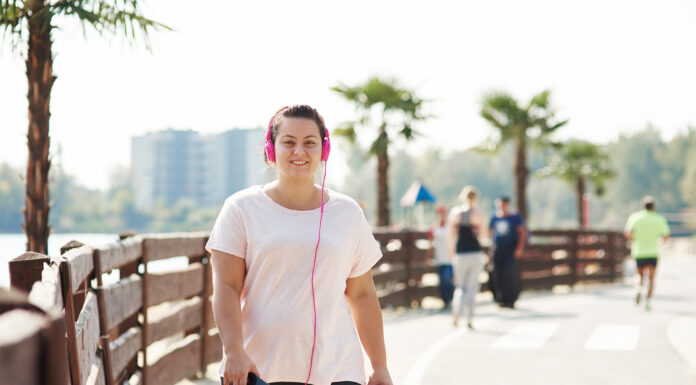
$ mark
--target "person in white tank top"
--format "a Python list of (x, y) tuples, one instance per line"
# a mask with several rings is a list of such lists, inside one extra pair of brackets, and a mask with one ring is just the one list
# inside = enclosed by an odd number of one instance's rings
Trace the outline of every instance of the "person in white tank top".
[(431, 242), (431, 246), (428, 250), (428, 257), (433, 259), (433, 262), (437, 267), (439, 279), (439, 289), (441, 297), (444, 303), (443, 310), (450, 308), (454, 290), (454, 286), (452, 282), (453, 274), (453, 270), (451, 260), (448, 251), (448, 238), (449, 230), (447, 222), (447, 207), (443, 205), (439, 205), (435, 207), (438, 214), (438, 221), (431, 226), (428, 236)]

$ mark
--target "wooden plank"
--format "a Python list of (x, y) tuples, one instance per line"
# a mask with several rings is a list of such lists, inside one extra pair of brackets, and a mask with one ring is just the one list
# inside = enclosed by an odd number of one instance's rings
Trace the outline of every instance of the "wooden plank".
[(46, 385), (67, 385), (69, 381), (69, 370), (67, 354), (66, 330), (64, 317), (61, 310), (54, 309), (47, 313), (49, 320), (49, 324), (43, 333), (42, 349), (43, 363), (41, 374), (43, 378), (42, 383)]
[(522, 280), (522, 290), (540, 290), (538, 289), (548, 290), (552, 289), (556, 285), (568, 285), (572, 283), (572, 278), (571, 274), (564, 274), (560, 275), (553, 275), (545, 276), (537, 278), (526, 278)]
[(201, 349), (200, 336), (193, 333), (175, 344), (170, 352), (148, 367), (145, 372), (147, 385), (170, 385), (175, 383), (182, 379), (195, 375), (199, 369)]
[(201, 293), (203, 289), (203, 278), (202, 274), (203, 264), (196, 263), (188, 266), (185, 270), (165, 273), (150, 273), (148, 277), (149, 281), (147, 289), (147, 307), (153, 306), (168, 301), (176, 299), (184, 299)]
[(147, 342), (148, 347), (152, 343), (161, 339), (172, 335), (180, 331), (187, 330), (198, 326), (202, 324), (203, 303), (200, 297), (194, 297), (173, 306), (165, 312), (157, 317), (150, 316), (148, 325), (149, 331)]
[(222, 342), (217, 329), (215, 329), (208, 331), (207, 336), (205, 347), (205, 352), (206, 362), (209, 363), (221, 361), (222, 357)]
[(10, 280), (12, 288), (21, 290), (26, 293), (30, 292), (34, 283), (41, 280), (44, 263), (50, 263), (51, 259), (46, 255), (33, 252), (27, 252), (13, 259), (9, 262)]
[(94, 363), (91, 365), (88, 377), (86, 378), (85, 385), (105, 385), (105, 375), (104, 366), (101, 357), (97, 356)]
[(140, 276), (134, 274), (124, 279), (120, 280), (113, 284), (102, 288), (98, 288), (99, 295), (101, 295), (103, 302), (103, 309), (101, 309), (105, 316), (105, 333), (120, 324), (122, 321), (138, 311), (142, 306), (142, 281)]
[(65, 260), (59, 265), (60, 269), (62, 295), (64, 299), (65, 309), (64, 313), (66, 330), (71, 383), (73, 385), (81, 385), (79, 364), (77, 360), (78, 356), (76, 338), (76, 320), (79, 316), (79, 309), (75, 307), (72, 282), (71, 265)]
[(106, 383), (110, 383), (114, 380), (120, 377), (122, 372), (137, 353), (142, 348), (142, 330), (138, 327), (132, 327), (115, 340), (109, 343), (110, 354), (112, 362), (111, 361), (111, 366), (114, 378)]
[(604, 273), (584, 274), (579, 274), (578, 277), (578, 282), (592, 282), (594, 281), (607, 282), (611, 281), (611, 273), (609, 272), (602, 272)]
[(149, 234), (143, 236), (143, 255), (147, 262), (178, 256), (201, 256), (205, 254), (205, 244), (208, 237), (208, 233), (170, 233), (168, 234)]
[(142, 384), (143, 376), (141, 371), (140, 370), (136, 370), (131, 376), (128, 380), (128, 385), (138, 385)]
[(64, 307), (61, 284), (59, 261), (56, 259), (43, 265), (43, 269), (41, 273), (41, 280), (34, 283), (28, 298), (29, 302), (36, 305), (45, 311), (52, 309), (60, 309)]
[(75, 324), (77, 351), (78, 355), (77, 359), (80, 372), (80, 383), (84, 385), (92, 369), (92, 365), (96, 357), (100, 333), (98, 316), (97, 299), (94, 293), (88, 292), (85, 299), (85, 303)]
[(201, 373), (206, 373), (207, 367), (206, 355), (208, 338), (208, 315), (207, 308), (212, 290), (209, 291), (210, 278), (212, 278), (212, 272), (210, 264), (210, 255), (206, 253), (205, 257), (200, 260), (204, 265), (204, 269), (202, 270), (203, 286), (203, 292), (201, 296), (201, 307), (200, 305), (201, 322), (198, 329), (201, 340), (201, 349), (202, 353), (200, 356), (201, 364), (200, 369)]
[(383, 308), (389, 306), (397, 307), (401, 306), (405, 306), (410, 303), (406, 295), (409, 288), (404, 286), (403, 288), (389, 292), (388, 294), (383, 295), (379, 297), (380, 306)]
[(93, 256), (92, 258), (93, 250), (88, 246), (83, 246), (81, 247), (68, 250), (63, 256), (67, 261), (70, 266), (71, 276), (71, 286), (74, 292), (78, 289), (80, 285), (93, 271)]
[(567, 259), (555, 260), (532, 260), (522, 259), (518, 261), (520, 270), (522, 271), (535, 270), (549, 270), (559, 265), (567, 265), (568, 263)]
[(426, 297), (435, 297), (440, 298), (439, 286), (417, 286), (411, 288), (410, 294), (411, 298), (409, 299), (412, 301), (416, 300), (419, 301)]
[(142, 256), (142, 238), (138, 236), (126, 238), (125, 240), (115, 242), (95, 248), (94, 253), (94, 258), (99, 260), (100, 271), (97, 273), (104, 273), (128, 264), (138, 259)]
[(379, 262), (376, 266), (386, 263), (393, 264), (401, 263), (405, 263), (408, 256), (407, 250), (403, 249), (392, 251), (387, 251), (383, 249), (383, 256)]
[(0, 314), (0, 354), (0, 384), (38, 384), (40, 380), (42, 353), (41, 332), (47, 325), (46, 319), (38, 313), (20, 309), (16, 309)]
[(397, 231), (383, 230), (379, 228), (375, 228), (373, 231), (373, 235), (378, 242), (382, 245), (386, 245), (389, 241), (394, 240), (399, 240), (403, 243), (409, 236), (409, 231)]
[(415, 245), (411, 245), (412, 249), (412, 260), (415, 262), (422, 262), (426, 260), (427, 256), (427, 250), (418, 248), (415, 247)]
[(372, 273), (374, 284), (377, 285), (384, 285), (391, 282), (401, 282), (407, 280), (407, 270), (403, 267), (393, 267), (386, 271), (376, 271)]

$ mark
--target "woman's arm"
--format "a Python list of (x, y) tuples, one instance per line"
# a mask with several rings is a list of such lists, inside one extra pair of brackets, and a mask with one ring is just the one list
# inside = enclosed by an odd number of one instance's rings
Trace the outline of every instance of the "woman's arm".
[(371, 272), (369, 271), (358, 278), (349, 278), (346, 283), (345, 295), (361, 342), (370, 360), (373, 371), (368, 385), (393, 385), (387, 368), (386, 357), (386, 350), (384, 340), (382, 315)]
[(243, 347), (243, 341), (240, 296), (243, 286), (246, 268), (244, 259), (212, 249), (211, 258), (213, 277), (213, 296), (212, 305), (214, 318), (221, 338), (224, 352), (227, 358), (223, 369), (224, 385), (246, 385), (248, 372), (253, 372), (260, 377), (257, 368), (246, 353)]

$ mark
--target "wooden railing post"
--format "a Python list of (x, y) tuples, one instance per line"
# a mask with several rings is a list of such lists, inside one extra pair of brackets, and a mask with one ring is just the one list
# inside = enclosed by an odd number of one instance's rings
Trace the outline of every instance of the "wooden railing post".
[(202, 311), (201, 324), (199, 332), (201, 340), (201, 372), (202, 376), (205, 376), (207, 369), (207, 351), (208, 323), (209, 325), (208, 314), (209, 298), (211, 294), (209, 291), (210, 261), (210, 255), (206, 252), (201, 260), (203, 267), (202, 271), (203, 277), (203, 290), (201, 294), (202, 298)]
[(148, 280), (149, 275), (148, 274), (149, 246), (148, 242), (143, 242), (142, 249), (142, 257), (143, 271), (141, 275), (142, 283), (142, 312), (143, 318), (141, 328), (142, 326), (142, 351), (142, 385), (147, 385), (149, 375), (148, 374), (149, 370), (148, 365), (147, 352), (149, 331), (148, 318), (148, 308), (149, 304), (148, 299), (148, 293), (149, 289)]
[(413, 237), (414, 239), (414, 233), (412, 229), (408, 229), (406, 232), (402, 242), (402, 248), (406, 248), (405, 256), (406, 262), (405, 266), (407, 279), (406, 284), (406, 300), (408, 307), (411, 307), (414, 299), (414, 295), (415, 291), (414, 284), (415, 280), (413, 264), (414, 248), (415, 247)]
[(50, 258), (46, 255), (34, 252), (26, 252), (9, 262), (10, 280), (12, 289), (17, 289), (22, 291), (25, 293), (29, 293), (34, 283), (41, 280), (41, 271), (42, 273), (44, 263), (50, 263)]
[(578, 231), (569, 231), (568, 253), (569, 263), (571, 272), (570, 283), (572, 289), (578, 281), (578, 239), (579, 235), (580, 235)]

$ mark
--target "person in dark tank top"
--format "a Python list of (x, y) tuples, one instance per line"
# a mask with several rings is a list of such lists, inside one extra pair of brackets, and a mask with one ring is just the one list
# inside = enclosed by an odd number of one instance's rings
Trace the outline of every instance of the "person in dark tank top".
[(449, 244), (450, 254), (453, 261), (455, 286), (453, 302), (453, 325), (457, 327), (460, 318), (466, 310), (467, 326), (473, 330), (472, 321), (476, 295), (480, 289), (479, 276), (482, 270), (484, 256), (479, 240), (485, 230), (485, 219), (482, 213), (477, 209), (478, 197), (478, 191), (472, 186), (465, 186), (460, 194), (462, 205), (452, 209), (449, 222), (450, 226)]

